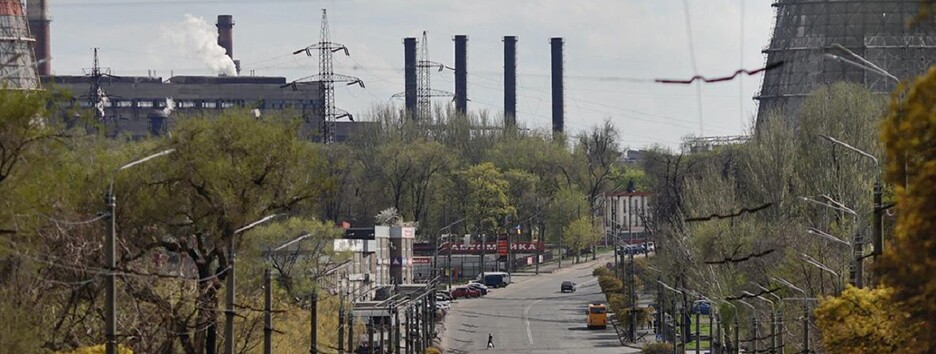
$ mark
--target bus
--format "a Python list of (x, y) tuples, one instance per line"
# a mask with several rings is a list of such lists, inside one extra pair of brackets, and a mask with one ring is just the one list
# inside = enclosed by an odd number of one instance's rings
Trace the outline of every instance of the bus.
[(607, 309), (605, 305), (598, 303), (588, 305), (587, 326), (590, 329), (605, 329), (607, 324)]

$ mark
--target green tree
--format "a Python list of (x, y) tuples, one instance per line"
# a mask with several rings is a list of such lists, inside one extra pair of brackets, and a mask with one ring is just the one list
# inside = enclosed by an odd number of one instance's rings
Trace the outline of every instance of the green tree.
[(936, 350), (936, 323), (932, 320), (936, 314), (936, 304), (932, 301), (936, 293), (936, 281), (932, 276), (936, 270), (936, 243), (932, 240), (936, 231), (936, 208), (933, 203), (936, 198), (936, 186), (933, 182), (936, 178), (936, 148), (932, 145), (936, 138), (936, 115), (931, 109), (936, 101), (936, 69), (931, 68), (926, 74), (918, 78), (904, 95), (893, 98), (888, 116), (882, 128), (882, 138), (886, 146), (887, 180), (893, 186), (897, 199), (897, 221), (893, 242), (886, 245), (882, 259), (877, 268), (885, 285), (893, 288), (893, 296), (900, 314), (906, 314), (911, 327), (907, 332), (909, 341), (901, 347), (899, 353), (924, 353)]
[[(122, 245), (127, 248), (118, 264), (122, 269), (143, 265), (139, 260), (157, 250), (175, 253), (187, 258), (193, 263), (199, 279), (194, 307), (195, 315), (191, 327), (198, 329), (193, 337), (170, 334), (181, 330), (166, 328), (165, 340), (179, 340), (187, 353), (214, 344), (207, 341), (210, 328), (217, 328), (218, 297), (230, 263), (229, 243), (240, 249), (246, 235), (234, 233), (240, 228), (271, 214), (308, 212), (318, 209), (316, 203), (326, 190), (335, 186), (335, 181), (322, 175), (324, 168), (322, 154), (317, 146), (297, 138), (295, 122), (279, 120), (273, 117), (260, 121), (241, 111), (230, 111), (214, 119), (188, 119), (181, 122), (164, 145), (174, 147), (175, 152), (165, 158), (142, 164), (118, 177), (117, 195), (122, 197), (117, 213)], [(150, 301), (161, 307), (159, 297), (147, 296), (145, 291), (136, 295), (138, 301)]]
[(505, 217), (513, 214), (517, 211), (510, 203), (508, 196), (509, 184), (500, 171), (492, 163), (486, 162), (468, 168), (463, 174), (467, 190), (465, 210), (466, 222), (471, 231), (478, 234), (485, 233), (495, 234), (500, 228)]

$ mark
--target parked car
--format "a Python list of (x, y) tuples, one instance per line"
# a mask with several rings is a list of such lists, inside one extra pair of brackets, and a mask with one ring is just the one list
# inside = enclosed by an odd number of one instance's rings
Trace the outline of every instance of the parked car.
[(698, 300), (693, 303), (690, 312), (692, 314), (711, 315), (711, 303), (705, 300)]
[(561, 293), (565, 293), (566, 291), (574, 293), (576, 289), (575, 288), (575, 283), (571, 281), (563, 281), (561, 284)]
[(436, 296), (437, 300), (450, 301), (452, 298), (450, 291), (446, 291), (441, 290), (436, 292)]
[(451, 305), (452, 304), (448, 301), (437, 301), (436, 304), (436, 308), (439, 309), (447, 310), (450, 309)]
[(489, 289), (488, 288), (488, 287), (483, 284), (472, 282), (470, 282), (467, 286), (474, 289), (478, 290), (482, 296), (487, 294)]
[(462, 298), (466, 298), (479, 297), (482, 295), (479, 290), (465, 286), (463, 287), (458, 287), (452, 291), (452, 299)]
[(637, 245), (628, 245), (619, 249), (618, 252), (619, 255), (636, 255), (640, 254), (645, 253), (644, 248), (641, 247)]
[(484, 276), (484, 283), (486, 286), (495, 288), (506, 287), (509, 283), (509, 276), (501, 274), (489, 274)]

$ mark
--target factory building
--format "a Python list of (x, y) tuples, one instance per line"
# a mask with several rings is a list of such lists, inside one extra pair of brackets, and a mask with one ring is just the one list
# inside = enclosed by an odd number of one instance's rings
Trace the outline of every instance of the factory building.
[[(288, 110), (302, 116), (305, 121), (303, 130), (311, 135), (318, 131), (321, 121), (321, 113), (323, 101), (322, 92), (317, 85), (298, 85), (295, 89), (284, 86), (288, 83), (284, 77), (189, 76), (176, 76), (164, 81), (161, 77), (102, 77), (98, 83), (106, 98), (102, 102), (102, 115), (108, 129), (107, 134), (113, 136), (122, 134), (135, 138), (153, 135), (161, 135), (171, 128), (173, 120), (200, 114), (208, 114), (229, 108), (239, 107), (253, 110), (260, 115), (278, 111)], [(92, 110), (92, 103), (87, 97), (91, 90), (92, 78), (88, 76), (42, 76), (43, 85), (48, 89), (60, 89), (69, 92), (72, 98), (70, 105)], [(353, 124), (349, 122), (338, 122), (338, 141), (346, 140)]]

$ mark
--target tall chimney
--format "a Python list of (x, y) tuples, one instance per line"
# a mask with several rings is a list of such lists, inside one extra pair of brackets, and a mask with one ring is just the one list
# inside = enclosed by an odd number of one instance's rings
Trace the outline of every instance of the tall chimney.
[(417, 78), (416, 37), (408, 37), (404, 39), (404, 93), (406, 114), (412, 119), (416, 119), (417, 113)]
[(505, 113), (504, 118), (506, 127), (516, 126), (516, 46), (517, 36), (504, 36), (504, 109)]
[(456, 35), (454, 40), (455, 42), (455, 97), (456, 111), (466, 115), (467, 112), (467, 43), (468, 39), (466, 35)]
[(552, 84), (552, 124), (554, 133), (562, 133), (564, 130), (564, 112), (563, 89), (563, 39), (560, 37), (555, 37), (550, 39), (551, 49), (551, 56), (552, 68), (551, 72)]
[(38, 63), (38, 75), (45, 76), (51, 75), (51, 63), (50, 26), (51, 18), (48, 0), (27, 0), (27, 16), (30, 32), (35, 39), (35, 43), (34, 47), (36, 59)]

